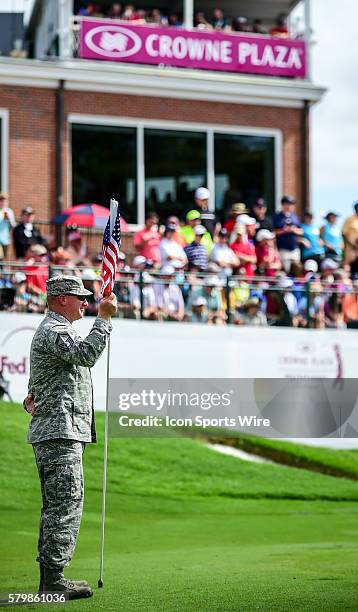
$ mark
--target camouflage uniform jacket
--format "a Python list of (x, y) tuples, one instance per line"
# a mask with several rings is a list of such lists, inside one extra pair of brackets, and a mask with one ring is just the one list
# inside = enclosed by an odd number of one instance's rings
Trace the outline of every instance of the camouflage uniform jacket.
[(30, 422), (27, 439), (30, 444), (52, 439), (66, 439), (84, 442), (96, 442), (96, 437), (91, 374), (89, 369), (97, 362), (105, 347), (112, 326), (108, 321), (97, 317), (89, 334), (85, 339), (81, 338), (69, 321), (62, 315), (49, 311), (34, 335), (31, 346), (29, 392), (33, 392), (35, 399), (35, 413)]

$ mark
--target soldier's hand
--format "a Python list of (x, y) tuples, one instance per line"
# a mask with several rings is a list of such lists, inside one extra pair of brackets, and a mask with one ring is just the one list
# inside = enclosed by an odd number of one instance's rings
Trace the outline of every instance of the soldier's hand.
[(33, 394), (31, 393), (29, 393), (24, 400), (23, 404), (26, 411), (33, 416), (36, 410), (34, 401), (35, 399)]
[(113, 292), (110, 296), (102, 298), (99, 305), (99, 311), (98, 313), (101, 318), (108, 319), (116, 314), (117, 310), (117, 298)]

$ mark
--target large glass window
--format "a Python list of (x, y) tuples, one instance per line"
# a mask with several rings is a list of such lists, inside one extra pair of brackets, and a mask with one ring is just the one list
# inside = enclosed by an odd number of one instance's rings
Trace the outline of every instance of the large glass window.
[[(134, 126), (112, 126), (72, 124), (72, 182), (73, 204), (94, 202), (107, 206), (112, 195), (119, 198), (124, 219), (130, 223), (137, 223), (150, 211), (158, 212), (162, 223), (171, 213), (183, 219), (194, 203), (194, 193), (197, 187), (215, 183), (215, 209), (223, 219), (233, 202), (242, 201), (251, 206), (256, 198), (263, 196), (266, 200), (271, 213), (275, 209), (275, 138), (271, 136), (261, 136), (214, 132), (213, 159), (208, 147), (213, 145), (204, 127), (202, 131), (171, 129), (138, 128)], [(144, 137), (138, 139), (141, 150), (137, 149), (137, 129), (143, 129)]]
[(154, 211), (159, 214), (161, 221), (165, 220), (170, 213), (182, 217), (193, 203), (195, 188), (207, 184), (206, 159), (206, 133), (200, 132), (146, 129), (144, 138), (145, 162), (145, 196), (146, 212)]
[(130, 223), (137, 223), (137, 205), (136, 182), (137, 171), (136, 128), (128, 127), (114, 127), (78, 124), (72, 124), (72, 180), (73, 204), (86, 203), (97, 203), (109, 207), (109, 197), (116, 197), (120, 200), (122, 214), (125, 220)]
[(274, 138), (257, 136), (214, 133), (215, 198), (215, 208), (224, 217), (234, 202), (243, 201), (250, 207), (258, 197), (264, 197), (272, 214), (275, 208), (274, 156)]

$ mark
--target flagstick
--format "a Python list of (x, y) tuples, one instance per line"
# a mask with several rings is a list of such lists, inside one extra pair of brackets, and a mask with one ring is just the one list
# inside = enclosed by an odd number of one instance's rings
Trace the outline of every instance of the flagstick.
[(107, 472), (108, 441), (108, 423), (109, 381), (110, 353), (110, 336), (108, 340), (107, 361), (107, 377), (106, 400), (105, 432), (104, 445), (103, 479), (102, 488), (102, 507), (101, 530), (101, 538), (100, 561), (99, 571), (98, 588), (103, 588), (103, 572), (104, 550), (105, 515), (106, 505), (106, 494)]
[[(109, 392), (110, 357), (110, 335), (108, 340), (107, 361), (107, 369), (106, 376), (107, 380), (106, 391), (106, 408), (105, 427), (104, 450), (103, 476), (102, 491), (102, 506), (101, 529), (101, 537), (100, 560), (99, 571), (98, 588), (103, 588), (103, 573), (104, 551), (105, 520), (106, 500), (107, 469), (108, 443), (108, 438)], [(114, 220), (116, 216), (118, 204), (117, 200), (111, 199), (110, 204), (111, 234), (113, 229)]]

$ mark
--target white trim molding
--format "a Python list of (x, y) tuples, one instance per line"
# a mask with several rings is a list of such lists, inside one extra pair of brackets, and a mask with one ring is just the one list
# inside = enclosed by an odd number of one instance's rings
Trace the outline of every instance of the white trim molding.
[(0, 170), (1, 174), (1, 191), (8, 192), (9, 188), (9, 110), (0, 108), (1, 132), (1, 166)]
[[(283, 138), (281, 130), (277, 129), (252, 127), (233, 125), (214, 124), (146, 119), (147, 118), (132, 119), (125, 117), (72, 113), (67, 116), (68, 126), (73, 124), (96, 125), (119, 127), (133, 127), (137, 129), (137, 215), (138, 225), (143, 225), (145, 214), (145, 187), (144, 146), (144, 128), (151, 128), (167, 130), (199, 132), (206, 135), (206, 146), (208, 185), (211, 195), (211, 204), (214, 209), (215, 195), (215, 171), (214, 148), (214, 134), (222, 133), (274, 138), (274, 171), (275, 209), (279, 210), (282, 193), (283, 161)], [(69, 167), (72, 163), (72, 150), (69, 151)], [(67, 175), (71, 177), (71, 166)]]
[(46, 61), (25, 59), (0, 58), (0, 84), (47, 88), (53, 89), (57, 87), (59, 79), (65, 81), (65, 89), (70, 90), (110, 93), (155, 97), (210, 101), (235, 104), (243, 104), (293, 108), (302, 108), (305, 100), (313, 104), (320, 101), (325, 92), (324, 88), (317, 86), (306, 80), (270, 77), (156, 66), (146, 66), (114, 62), (83, 60), (50, 60)]

